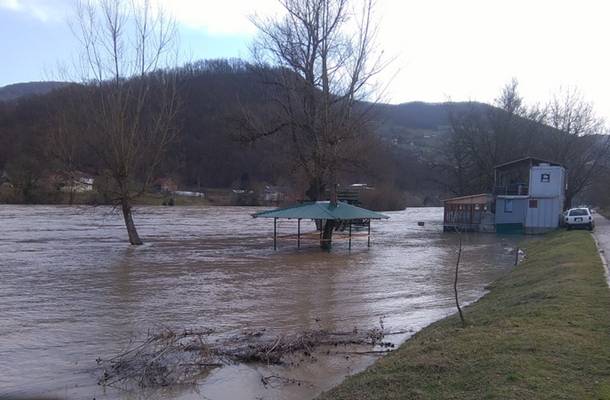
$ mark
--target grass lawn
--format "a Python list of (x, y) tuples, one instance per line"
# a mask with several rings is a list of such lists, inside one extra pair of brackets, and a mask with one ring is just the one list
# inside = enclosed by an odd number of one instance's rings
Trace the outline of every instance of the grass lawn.
[(435, 323), (419, 332), (396, 351), (382, 358), (366, 371), (348, 378), (343, 384), (322, 395), (323, 399), (610, 399), (610, 291), (606, 284), (603, 268), (593, 240), (588, 232), (563, 232), (548, 234), (544, 240), (528, 245), (527, 260), (505, 277), (491, 285), (489, 294), (465, 309), (466, 327), (462, 327), (458, 317), (453, 316)]

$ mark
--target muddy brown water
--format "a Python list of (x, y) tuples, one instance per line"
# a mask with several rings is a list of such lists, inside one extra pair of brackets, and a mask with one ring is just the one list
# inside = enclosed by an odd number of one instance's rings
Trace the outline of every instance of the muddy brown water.
[[(281, 238), (274, 253), (272, 241), (273, 223), (269, 220), (255, 220), (249, 216), (258, 209), (242, 207), (177, 208), (138, 208), (135, 219), (146, 245), (136, 248), (128, 246), (121, 217), (108, 208), (41, 206), (0, 206), (0, 398), (38, 396), (58, 398), (134, 399), (139, 398), (220, 399), (309, 399), (340, 382), (347, 375), (362, 370), (376, 360), (374, 356), (320, 355), (316, 362), (305, 362), (296, 367), (270, 367), (262, 365), (233, 365), (214, 370), (194, 385), (156, 390), (119, 390), (97, 386), (96, 357), (110, 357), (129, 346), (129, 341), (161, 326), (180, 328), (208, 327), (227, 335), (246, 329), (265, 329), (275, 335), (296, 333), (311, 329), (347, 330), (377, 327), (382, 316), (387, 330), (417, 330), (454, 312), (452, 287), (457, 235), (442, 233), (442, 208), (415, 208), (389, 213), (389, 221), (372, 222), (372, 248), (367, 248), (365, 238), (354, 239), (350, 253), (345, 240), (337, 240), (331, 253), (321, 252), (314, 241), (304, 241), (302, 250), (297, 250), (295, 238)], [(463, 303), (472, 301), (484, 294), (485, 286), (512, 268), (514, 247), (521, 237), (487, 234), (465, 235), (460, 288)], [(260, 377), (271, 375), (298, 379), (302, 385), (277, 382), (264, 386)], [(281, 236), (296, 233), (296, 222), (281, 222), (278, 229)], [(390, 339), (400, 344), (409, 333)], [(313, 224), (303, 222), (303, 230), (313, 230)]]

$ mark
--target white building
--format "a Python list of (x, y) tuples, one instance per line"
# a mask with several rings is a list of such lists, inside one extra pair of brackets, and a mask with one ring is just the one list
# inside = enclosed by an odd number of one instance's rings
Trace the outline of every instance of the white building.
[(73, 178), (66, 180), (65, 185), (60, 188), (61, 192), (76, 193), (83, 193), (93, 191), (95, 179), (94, 177), (78, 173)]
[(496, 199), (496, 231), (500, 233), (507, 232), (542, 233), (558, 228), (565, 201), (566, 179), (566, 172), (563, 166), (543, 160), (532, 158), (527, 158), (496, 166), (496, 185), (495, 189)]

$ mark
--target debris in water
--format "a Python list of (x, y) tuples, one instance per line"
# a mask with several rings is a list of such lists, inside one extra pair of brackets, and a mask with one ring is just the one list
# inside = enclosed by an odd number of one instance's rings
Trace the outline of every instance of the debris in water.
[[(407, 333), (410, 331), (384, 332), (383, 319), (380, 319), (380, 326), (367, 330), (356, 329), (346, 332), (331, 332), (324, 330), (315, 330), (292, 335), (269, 336), (265, 330), (244, 330), (240, 334), (215, 340), (210, 339), (215, 332), (209, 329), (176, 331), (165, 327), (159, 332), (151, 333), (140, 343), (118, 355), (107, 359), (97, 358), (97, 363), (103, 368), (98, 383), (105, 386), (127, 385), (137, 385), (141, 387), (150, 387), (192, 383), (214, 368), (236, 363), (295, 364), (287, 358), (291, 355), (299, 355), (301, 361), (315, 361), (314, 350), (320, 346), (335, 347), (340, 346), (363, 345), (374, 347), (369, 351), (356, 351), (342, 350), (332, 351), (333, 354), (382, 354), (394, 348), (394, 344), (383, 340), (385, 336)], [(289, 378), (271, 376), (262, 378), (264, 386), (283, 383), (303, 384)], [(331, 354), (330, 350), (325, 354)]]

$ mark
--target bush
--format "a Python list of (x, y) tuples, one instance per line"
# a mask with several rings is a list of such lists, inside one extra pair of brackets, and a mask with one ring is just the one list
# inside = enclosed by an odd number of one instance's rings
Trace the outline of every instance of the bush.
[(363, 207), (369, 209), (379, 211), (397, 211), (405, 209), (407, 205), (407, 198), (405, 193), (390, 185), (382, 185), (372, 189), (363, 191), (360, 198)]

